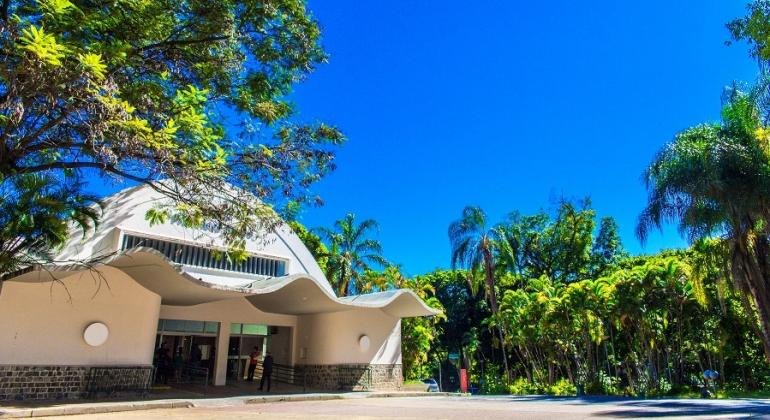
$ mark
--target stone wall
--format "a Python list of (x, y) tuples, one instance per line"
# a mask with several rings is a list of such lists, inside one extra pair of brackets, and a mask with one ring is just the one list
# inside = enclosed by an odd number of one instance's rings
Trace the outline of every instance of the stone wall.
[(54, 366), (34, 366), (0, 365), (0, 400), (50, 400), (77, 399), (91, 397), (112, 397), (130, 393), (134, 394), (146, 392), (149, 386), (153, 368), (145, 366), (125, 367)]
[(344, 365), (337, 364), (333, 365), (295, 365), (295, 380), (298, 385), (303, 385), (309, 389), (357, 391), (370, 390), (397, 390), (401, 388), (403, 383), (402, 374), (402, 366), (398, 364), (348, 364)]

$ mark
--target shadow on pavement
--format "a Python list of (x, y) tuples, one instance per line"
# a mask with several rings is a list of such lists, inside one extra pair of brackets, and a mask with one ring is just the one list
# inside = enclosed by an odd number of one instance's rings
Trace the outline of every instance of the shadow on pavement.
[(512, 403), (520, 402), (565, 404), (606, 406), (605, 410), (593, 412), (593, 416), (623, 418), (645, 418), (668, 417), (748, 415), (757, 416), (757, 415), (770, 417), (770, 400), (729, 399), (721, 400), (677, 399), (639, 399), (633, 398), (596, 396), (584, 397), (528, 396), (489, 397), (479, 396), (480, 400), (486, 398), (499, 400), (504, 398)]
[(643, 418), (711, 415), (715, 416), (732, 415), (770, 415), (770, 401), (752, 400), (640, 400), (636, 401), (625, 401), (617, 403), (612, 409), (593, 413), (598, 416), (625, 418)]

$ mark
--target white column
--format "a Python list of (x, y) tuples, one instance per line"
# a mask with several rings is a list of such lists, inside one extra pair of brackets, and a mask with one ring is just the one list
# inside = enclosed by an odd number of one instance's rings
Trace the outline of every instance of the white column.
[(226, 384), (227, 366), (229, 348), (230, 330), (230, 322), (221, 321), (220, 324), (217, 339), (216, 357), (214, 369), (214, 386), (222, 386)]

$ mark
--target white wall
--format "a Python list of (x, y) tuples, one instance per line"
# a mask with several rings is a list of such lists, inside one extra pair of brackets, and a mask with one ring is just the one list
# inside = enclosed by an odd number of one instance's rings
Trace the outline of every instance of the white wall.
[[(59, 282), (31, 283), (5, 282), (0, 290), (0, 364), (39, 365), (151, 365), (160, 305), (160, 297), (140, 286), (124, 273), (116, 269), (105, 267), (102, 271), (104, 279), (87, 272), (70, 276)], [(106, 343), (98, 347), (92, 347), (85, 343), (83, 336), (84, 329), (92, 322), (102, 322), (109, 327), (109, 336)]]
[(277, 327), (277, 334), (270, 335), (268, 342), (268, 351), (273, 355), (275, 363), (287, 365), (291, 364), (292, 358), (291, 337), (292, 339), (292, 328), (286, 327)]
[[(301, 316), (298, 323), (295, 342), (295, 364), (401, 364), (401, 330), (400, 319), (388, 315), (377, 309), (359, 309), (348, 311), (314, 315)], [(365, 351), (360, 348), (359, 339), (363, 334), (370, 338), (370, 348)]]

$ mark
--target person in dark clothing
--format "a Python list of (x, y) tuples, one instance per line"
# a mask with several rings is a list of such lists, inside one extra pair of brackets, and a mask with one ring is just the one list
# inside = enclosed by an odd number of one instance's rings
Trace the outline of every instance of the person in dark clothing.
[(173, 358), (173, 363), (174, 379), (177, 383), (181, 382), (182, 373), (184, 365), (183, 350), (182, 346), (178, 348)]
[(267, 392), (269, 392), (271, 387), (271, 378), (273, 367), (273, 359), (272, 355), (268, 352), (263, 362), (263, 373), (261, 378), (259, 390), (262, 391), (266, 380), (267, 382)]
[(200, 366), (200, 364), (202, 357), (202, 352), (199, 346), (198, 345), (194, 345), (191, 350), (190, 361), (192, 365), (196, 367)]
[(208, 362), (208, 368), (209, 370), (213, 375), (216, 358), (216, 348), (212, 347), (209, 355)]
[(254, 349), (250, 355), (250, 362), (248, 370), (248, 377), (247, 382), (253, 382), (254, 375), (259, 359), (260, 354), (258, 349), (255, 345)]
[(157, 382), (163, 384), (167, 384), (172, 369), (172, 361), (170, 356), (169, 351), (164, 344), (159, 350), (158, 360), (157, 365)]

